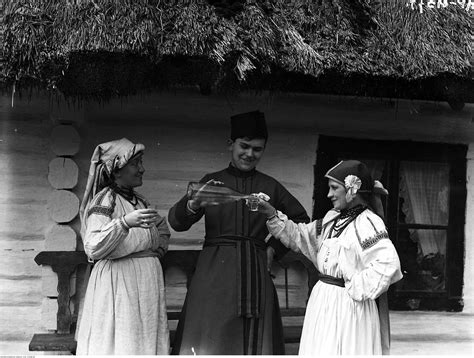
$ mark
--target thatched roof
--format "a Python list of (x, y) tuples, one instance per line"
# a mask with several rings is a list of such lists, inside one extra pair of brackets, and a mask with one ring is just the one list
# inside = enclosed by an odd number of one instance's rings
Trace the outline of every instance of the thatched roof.
[[(127, 95), (141, 90), (179, 85), (199, 85), (204, 93), (249, 88), (324, 92), (329, 83), (333, 93), (351, 92), (364, 95), (379, 95), (380, 89), (371, 94), (374, 88), (393, 89), (403, 97), (407, 89), (418, 88), (414, 97), (423, 97), (424, 90), (433, 90), (433, 83), (441, 83), (439, 93), (425, 94), (434, 99), (457, 97), (470, 102), (474, 95), (466, 91), (473, 88), (472, 64), (473, 12), (456, 5), (432, 9), (412, 10), (405, 0), (249, 0), (245, 1), (205, 0), (1, 0), (4, 12), (0, 25), (0, 45), (0, 83), (4, 85), (37, 85), (48, 88), (59, 88), (65, 95), (103, 98), (115, 95)], [(406, 87), (402, 92), (400, 84)]]

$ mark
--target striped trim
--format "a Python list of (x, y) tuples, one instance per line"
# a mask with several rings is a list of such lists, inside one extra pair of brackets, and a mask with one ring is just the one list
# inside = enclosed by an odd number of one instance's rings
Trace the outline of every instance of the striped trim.
[(105, 190), (104, 190), (100, 192), (99, 193), (95, 201), (95, 205), (97, 205), (101, 204), (104, 199), (106, 195), (109, 191), (109, 189)]
[(119, 221), (123, 230), (126, 231), (127, 231), (131, 228), (130, 227), (126, 222), (124, 218), (124, 216), (122, 216)]
[(319, 235), (322, 233), (322, 227), (323, 219), (317, 219), (316, 222), (316, 234)]
[[(86, 218), (93, 214), (102, 215), (111, 218), (115, 207), (116, 195), (115, 191), (109, 189), (101, 191), (97, 196), (92, 207), (90, 207), (87, 214)], [(111, 200), (110, 204), (106, 205), (101, 205), (103, 202), (107, 194), (111, 194)]]
[(327, 174), (324, 176), (329, 179), (333, 180), (338, 183), (342, 185), (344, 187), (345, 187), (345, 183), (334, 177)]
[(363, 239), (361, 237), (357, 228), (357, 225), (354, 223), (355, 232), (360, 245), (363, 247)]
[(261, 343), (259, 339), (259, 333), (260, 319), (256, 318), (244, 318), (243, 322), (244, 328), (244, 355), (255, 355), (262, 354), (261, 349)]
[(325, 177), (333, 180), (339, 183), (344, 187), (345, 187), (345, 183), (338, 179), (328, 174), (344, 162), (342, 161), (340, 161), (340, 162), (331, 168), (326, 172)]
[(245, 317), (254, 317), (259, 315), (260, 291), (261, 283), (258, 276), (258, 262), (256, 250), (252, 245), (249, 240), (245, 240), (241, 244), (242, 276), (241, 295), (241, 315)]
[(102, 215), (111, 218), (113, 213), (113, 208), (109, 207), (101, 206), (94, 206), (90, 208), (87, 214), (88, 217), (93, 214)]
[(374, 236), (364, 240), (363, 242), (360, 242), (362, 249), (365, 250), (373, 246), (378, 242), (383, 239), (388, 239), (389, 237), (387, 232), (385, 231), (381, 232), (379, 232)]
[(374, 228), (375, 232), (378, 232), (378, 230), (373, 222), (370, 218), (371, 217), (367, 216), (368, 221), (369, 221), (373, 228)]

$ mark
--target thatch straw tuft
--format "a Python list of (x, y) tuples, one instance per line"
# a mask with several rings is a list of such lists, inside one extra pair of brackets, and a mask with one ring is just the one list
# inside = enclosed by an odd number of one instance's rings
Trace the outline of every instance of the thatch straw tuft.
[(316, 80), (335, 74), (348, 78), (352, 76), (368, 76), (410, 81), (446, 75), (471, 80), (472, 40), (474, 33), (471, 13), (457, 5), (420, 12), (412, 9), (402, 0), (245, 0), (238, 1), (222, 0), (77, 0), (73, 1), (35, 0), (2, 1), (3, 14), (0, 20), (0, 83), (4, 85), (35, 83), (47, 88), (57, 88), (69, 95), (100, 97), (131, 94), (141, 90), (179, 85), (199, 85), (206, 93), (213, 89), (246, 88), (257, 83), (268, 83), (268, 77), (285, 73), (307, 76)]

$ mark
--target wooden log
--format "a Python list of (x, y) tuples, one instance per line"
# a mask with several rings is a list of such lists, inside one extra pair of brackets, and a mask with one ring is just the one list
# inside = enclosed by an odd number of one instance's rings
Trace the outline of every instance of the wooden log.
[(18, 251), (14, 250), (8, 251), (6, 250), (1, 252), (0, 267), (0, 277), (5, 277), (11, 279), (25, 279), (29, 278), (33, 279), (37, 278), (40, 279), (40, 273), (38, 267), (35, 265), (33, 260), (37, 252), (32, 250), (24, 251)]
[[(41, 277), (26, 277), (22, 276), (17, 279), (13, 276), (0, 275), (0, 307), (37, 307), (41, 301), (42, 297), (41, 292)], [(3, 320), (2, 325), (5, 329), (5, 324)]]
[[(30, 339), (32, 334), (41, 329), (42, 322), (41, 321), (41, 297), (35, 306), (0, 306), (1, 327), (1, 331), (0, 335), (1, 339), (0, 347), (7, 341), (16, 341), (21, 340), (25, 341)], [(1, 355), (6, 353), (0, 348)]]
[(49, 199), (47, 208), (50, 215), (53, 220), (58, 223), (66, 223), (72, 221), (76, 217), (79, 212), (79, 200), (75, 194), (69, 191), (65, 190), (57, 190), (52, 193)]
[(58, 156), (73, 156), (79, 152), (80, 142), (80, 137), (78, 133), (75, 128), (71, 125), (60, 125), (53, 128), (51, 136), (51, 148), (54, 153)]
[(45, 236), (45, 245), (44, 247), (45, 251), (75, 251), (77, 242), (77, 235), (75, 231), (68, 225), (54, 224), (48, 231)]
[(73, 189), (77, 185), (78, 181), (78, 167), (76, 163), (70, 158), (59, 157), (54, 159), (49, 163), (48, 180), (52, 187), (56, 189)]

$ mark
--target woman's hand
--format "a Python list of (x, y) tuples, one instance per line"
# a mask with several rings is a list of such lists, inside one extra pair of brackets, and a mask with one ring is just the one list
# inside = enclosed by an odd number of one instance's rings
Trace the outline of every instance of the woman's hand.
[(127, 224), (131, 227), (136, 227), (149, 228), (157, 224), (159, 219), (158, 214), (156, 210), (151, 208), (145, 209), (138, 209), (131, 212), (125, 215), (124, 219)]

